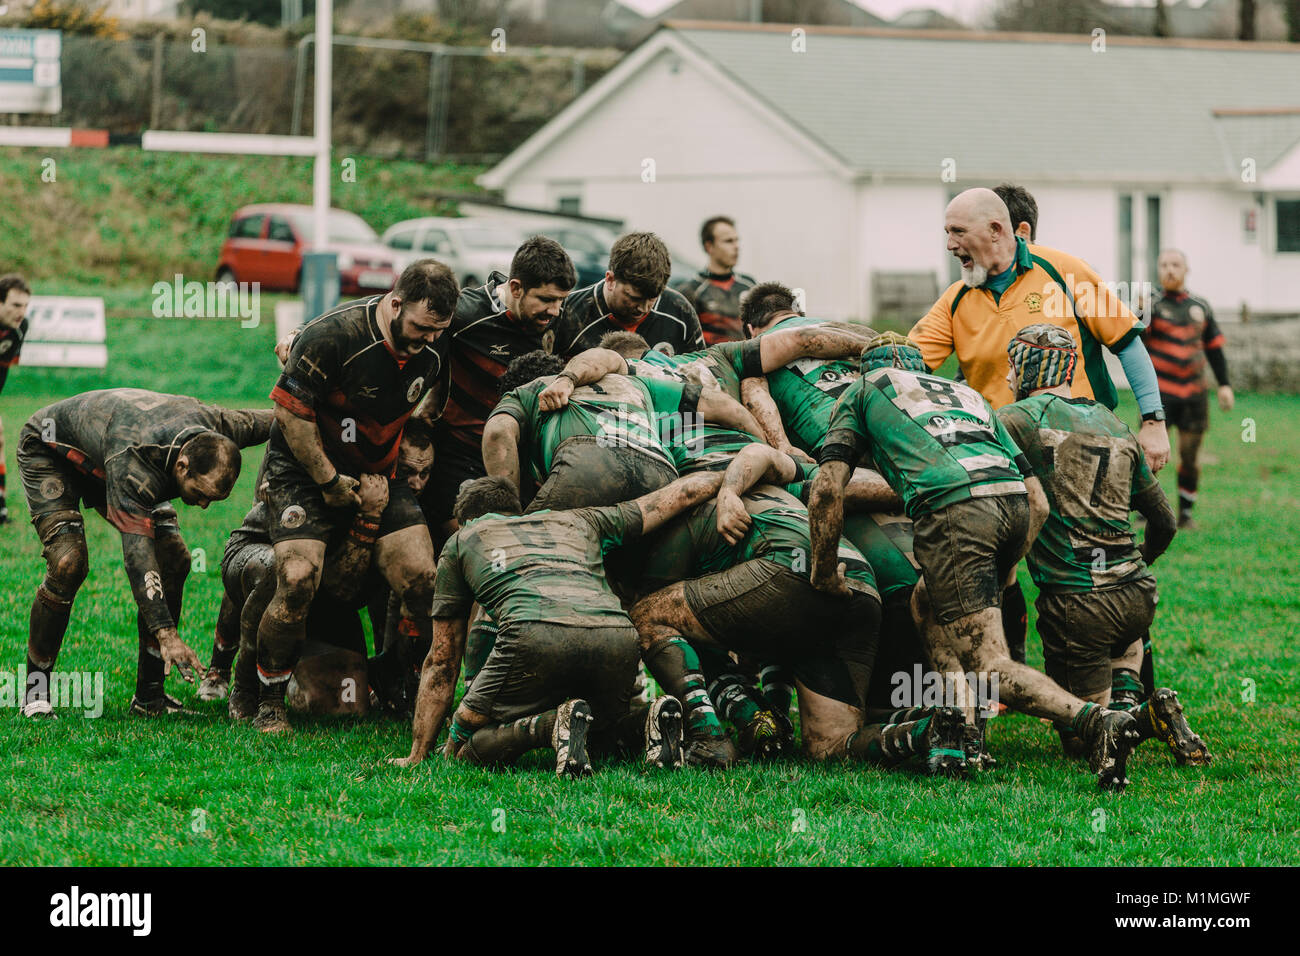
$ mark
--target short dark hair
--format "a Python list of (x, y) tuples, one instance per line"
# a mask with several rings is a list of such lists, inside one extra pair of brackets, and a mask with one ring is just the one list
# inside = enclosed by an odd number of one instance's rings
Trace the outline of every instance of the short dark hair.
[(557, 374), (564, 369), (565, 363), (559, 356), (540, 350), (534, 350), (517, 357), (512, 361), (498, 383), (499, 393), (503, 395), (538, 378)]
[(1036, 201), (1030, 192), (1022, 186), (1009, 183), (1003, 183), (994, 188), (994, 192), (1003, 200), (1008, 209), (1013, 231), (1017, 228), (1020, 222), (1028, 222), (1030, 229), (1030, 241), (1036, 241), (1038, 214), (1038, 207)]
[(577, 283), (576, 272), (570, 257), (563, 247), (556, 240), (540, 235), (534, 235), (525, 240), (517, 249), (512, 259), (508, 278), (518, 280), (526, 291), (552, 283), (561, 290), (571, 290)]
[(764, 282), (752, 288), (742, 300), (740, 319), (746, 338), (751, 336), (751, 329), (757, 329), (767, 325), (771, 316), (782, 311), (795, 310), (795, 295), (791, 289), (778, 282)]
[(701, 228), (701, 246), (706, 247), (713, 239), (713, 233), (717, 224), (724, 223), (735, 229), (735, 221), (729, 217), (720, 215), (709, 218), (705, 221)]
[(412, 417), (405, 423), (401, 437), (401, 441), (409, 444), (416, 449), (423, 449), (431, 447), (433, 443), (433, 432), (431, 426), (423, 419)]
[(460, 487), (453, 505), (452, 516), (462, 525), (486, 514), (519, 515), (522, 511), (518, 490), (512, 481), (503, 477), (486, 476), (464, 482)]
[(619, 237), (615, 242), (610, 252), (609, 269), (615, 280), (631, 284), (645, 297), (653, 297), (662, 293), (671, 275), (671, 260), (666, 246), (657, 235), (647, 232), (635, 232)]
[(0, 302), (6, 302), (10, 289), (14, 289), (31, 294), (31, 290), (25, 279), (20, 275), (16, 273), (11, 273), (0, 276)]
[(459, 293), (459, 287), (455, 275), (449, 267), (436, 259), (426, 258), (414, 261), (404, 269), (394, 287), (393, 293), (403, 301), (402, 310), (409, 304), (416, 303), (424, 304), (433, 314), (450, 317), (454, 313)]
[(208, 476), (217, 474), (231, 473), (231, 486), (239, 476), (242, 464), (239, 447), (233, 440), (215, 431), (203, 431), (186, 441), (180, 451), (188, 459), (188, 470), (194, 474)]
[(650, 348), (649, 344), (646, 339), (634, 332), (620, 330), (607, 333), (601, 337), (598, 343), (599, 348), (615, 351), (625, 359), (640, 359)]

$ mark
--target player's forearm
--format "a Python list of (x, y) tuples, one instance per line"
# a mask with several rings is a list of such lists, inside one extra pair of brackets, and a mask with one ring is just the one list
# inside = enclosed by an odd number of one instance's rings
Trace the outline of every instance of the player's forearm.
[(796, 476), (796, 466), (789, 456), (766, 445), (754, 443), (744, 447), (730, 462), (724, 474), (722, 488), (741, 497), (757, 484), (766, 482), (784, 484), (792, 482)]
[(1024, 479), (1028, 495), (1029, 513), (1029, 524), (1028, 533), (1019, 557), (1023, 558), (1028, 553), (1042, 528), (1050, 512), (1050, 505), (1039, 479), (1029, 475)]
[(349, 528), (346, 538), (338, 554), (327, 561), (322, 576), (321, 587), (343, 602), (351, 602), (358, 596), (371, 564), (375, 542), (378, 536), (380, 516), (359, 513)]
[(465, 641), (467, 618), (445, 619), (435, 619), (433, 638), (429, 653), (422, 668), (413, 723), (413, 739), (410, 757), (416, 760), (423, 759), (431, 751), (451, 709)]
[(1117, 355), (1133, 393), (1141, 414), (1145, 415), (1162, 409), (1158, 380), (1149, 355), (1140, 337), (1134, 337)]
[(627, 374), (628, 368), (626, 361), (619, 353), (608, 349), (594, 348), (579, 353), (567, 362), (564, 371), (573, 377), (575, 386), (591, 385), (597, 382), (607, 374)]
[(508, 415), (499, 415), (489, 419), (484, 431), (482, 447), (482, 453), (486, 474), (493, 477), (504, 478), (512, 482), (516, 488), (520, 488), (520, 472), (521, 468), (518, 443), (519, 433), (518, 423)]
[(1205, 352), (1207, 361), (1213, 372), (1219, 386), (1225, 386), (1229, 385), (1226, 361), (1222, 348), (1207, 348)]
[(851, 472), (847, 462), (832, 461), (823, 463), (812, 485), (809, 500), (809, 520), (812, 550), (811, 571), (814, 580), (834, 572), (837, 565), (838, 546), (843, 529), (843, 494)]
[(176, 623), (167, 604), (153, 539), (142, 535), (122, 533), (122, 545), (125, 569), (134, 597), (146, 626), (151, 633), (176, 628)]
[(1144, 539), (1139, 549), (1141, 555), (1145, 563), (1150, 567), (1167, 549), (1177, 532), (1177, 519), (1163, 488), (1156, 483), (1142, 493), (1133, 498), (1132, 505), (1147, 521)]
[(752, 413), (741, 404), (720, 390), (710, 389), (702, 393), (696, 410), (704, 421), (741, 431), (751, 435), (760, 441), (765, 440), (763, 429)]
[(791, 445), (786, 433), (780, 414), (771, 397), (766, 377), (745, 378), (741, 384), (741, 395), (743, 403), (753, 416), (768, 444), (775, 448), (785, 448)]
[(874, 512), (899, 510), (902, 506), (902, 499), (879, 473), (865, 468), (859, 468), (854, 470), (844, 493), (844, 507), (849, 512)]
[(860, 332), (840, 325), (833, 326), (829, 325), (794, 329), (763, 336), (759, 339), (762, 363), (764, 373), (770, 373), (800, 358), (837, 359), (857, 357), (875, 334), (869, 329)]
[(276, 417), (272, 409), (237, 409), (224, 411), (222, 432), (241, 448), (262, 444), (268, 440), (272, 424)]
[(324, 484), (331, 480), (337, 471), (325, 453), (319, 430), (315, 422), (300, 418), (282, 406), (276, 406), (275, 415), (290, 450), (316, 484)]
[(448, 379), (444, 377), (433, 386), (427, 390), (412, 413), (412, 417), (419, 419), (431, 424), (439, 419), (444, 411), (448, 389)]
[(716, 472), (699, 472), (677, 479), (663, 488), (637, 499), (642, 517), (642, 536), (651, 533), (681, 513), (716, 495), (722, 483), (723, 476)]

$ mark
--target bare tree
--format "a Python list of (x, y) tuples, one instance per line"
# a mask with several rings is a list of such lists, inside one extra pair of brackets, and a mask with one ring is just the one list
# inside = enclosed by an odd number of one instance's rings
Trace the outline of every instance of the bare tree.
[(1255, 0), (1239, 0), (1239, 20), (1238, 39), (1245, 41), (1252, 41), (1256, 39), (1256, 5)]
[(1285, 12), (1287, 23), (1287, 39), (1294, 43), (1300, 43), (1300, 0), (1285, 0)]
[(1170, 34), (1168, 11), (1165, 0), (1156, 0), (1155, 14), (1153, 31), (1153, 35), (1157, 37), (1168, 37)]
[(1098, 27), (1111, 31), (1119, 26), (1108, 5), (1100, 0), (1076, 0), (1070, 3), (1061, 3), (1057, 0), (1001, 0), (992, 12), (991, 21), (994, 30), (1063, 33), (1089, 33)]

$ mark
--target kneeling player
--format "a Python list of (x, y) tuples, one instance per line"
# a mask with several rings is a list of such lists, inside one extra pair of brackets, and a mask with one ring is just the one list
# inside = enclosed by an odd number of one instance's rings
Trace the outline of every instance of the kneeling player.
[(673, 698), (661, 698), (643, 712), (629, 712), (638, 652), (636, 632), (605, 577), (604, 556), (608, 551), (635, 540), (716, 492), (721, 477), (704, 473), (683, 478), (636, 500), (608, 507), (521, 514), (517, 490), (510, 482), (488, 476), (464, 486), (454, 508), (461, 528), (447, 543), (440, 558), (434, 604), (434, 641), (422, 672), (410, 756), (391, 761), (404, 767), (421, 761), (429, 752), (452, 704), (471, 608), (477, 600), (501, 630), (484, 666), (455, 713), (444, 754), (484, 765), (509, 764), (530, 749), (553, 747), (558, 776), (582, 776), (591, 770), (587, 739), (590, 732), (593, 751), (609, 750), (643, 727), (646, 761), (661, 766), (681, 765), (681, 705)]
[[(1143, 739), (1162, 739), (1180, 763), (1207, 764), (1211, 758), (1205, 743), (1189, 728), (1175, 691), (1163, 687), (1141, 702), (1139, 675), (1143, 640), (1156, 609), (1156, 582), (1148, 567), (1164, 552), (1176, 532), (1175, 517), (1133, 434), (1110, 410), (1090, 399), (1069, 397), (1078, 355), (1071, 336), (1055, 325), (1039, 324), (1023, 328), (1010, 342), (1008, 381), (1018, 400), (997, 413), (1042, 482), (1050, 505), (1050, 513), (1028, 556), (1029, 569), (1040, 590), (1036, 605), (1047, 674), (1068, 691), (1105, 707), (1127, 703)], [(1128, 515), (1134, 508), (1147, 519), (1143, 546), (1136, 547)], [(1055, 723), (1067, 753), (1080, 753), (1083, 744), (1068, 726)]]

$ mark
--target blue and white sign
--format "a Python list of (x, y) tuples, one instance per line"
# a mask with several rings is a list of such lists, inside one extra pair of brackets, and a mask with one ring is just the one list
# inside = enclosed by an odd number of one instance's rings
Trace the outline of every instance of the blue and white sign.
[(0, 29), (0, 113), (58, 113), (61, 109), (61, 82), (60, 77), (61, 31), (52, 30)]

